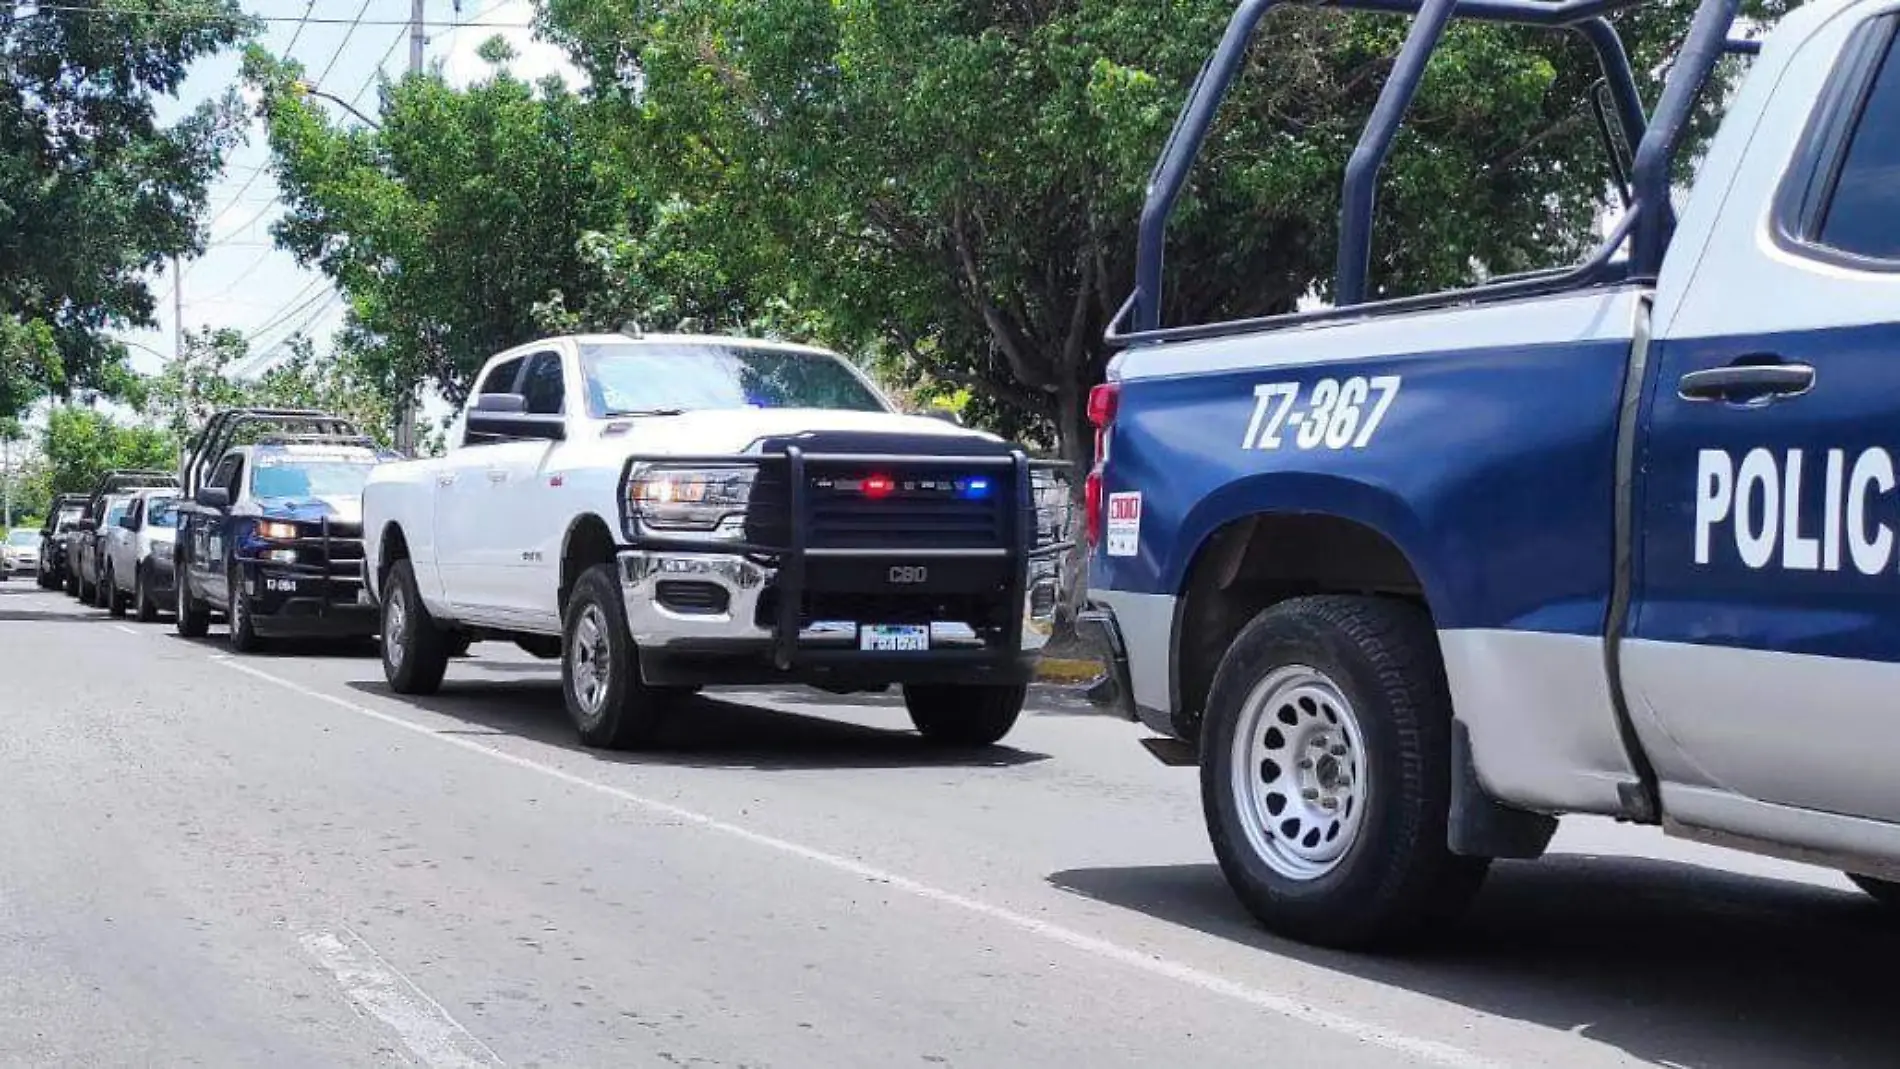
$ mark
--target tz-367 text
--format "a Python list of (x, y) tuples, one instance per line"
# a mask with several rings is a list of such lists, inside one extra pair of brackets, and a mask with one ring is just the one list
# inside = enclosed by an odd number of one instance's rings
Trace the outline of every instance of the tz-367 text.
[(1241, 444), (1244, 450), (1277, 450), (1288, 437), (1299, 450), (1325, 449), (1335, 450), (1364, 448), (1370, 441), (1402, 387), (1400, 376), (1351, 377), (1343, 380), (1323, 378), (1316, 381), (1302, 403), (1302, 382), (1263, 383), (1254, 387), (1254, 407)]

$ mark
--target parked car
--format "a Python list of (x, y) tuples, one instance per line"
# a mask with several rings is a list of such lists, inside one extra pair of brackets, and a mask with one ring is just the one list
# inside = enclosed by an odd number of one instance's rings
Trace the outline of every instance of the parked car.
[(4, 546), (0, 548), (0, 557), (5, 561), (0, 566), (10, 577), (39, 576), (39, 556), (40, 534), (37, 530), (26, 528), (15, 528), (8, 533)]
[(650, 742), (676, 696), (708, 684), (805, 683), (840, 692), (901, 686), (912, 722), (928, 738), (949, 745), (988, 745), (1005, 736), (1019, 716), (1056, 601), (1059, 535), (1042, 544), (1033, 483), (1040, 466), (1008, 442), (936, 418), (900, 413), (848, 361), (821, 349), (748, 339), (631, 334), (549, 338), (494, 356), (483, 369), (464, 415), (464, 438), (445, 457), (379, 465), (364, 492), (368, 577), (381, 604), (385, 676), (399, 693), (429, 693), (440, 685), (452, 649), (469, 639), (499, 638), (563, 663), (567, 711), (586, 745), (629, 748)]
[(49, 508), (46, 520), (39, 534), (40, 586), (48, 590), (66, 587), (71, 576), (67, 562), (71, 539), (75, 535), (77, 522), (86, 515), (87, 494), (64, 494), (56, 497)]
[(128, 493), (110, 493), (98, 498), (96, 519), (90, 518), (80, 521), (73, 551), (74, 570), (77, 576), (81, 601), (96, 608), (108, 608), (108, 592), (103, 582), (107, 533), (116, 528), (130, 507), (133, 497)]
[(139, 491), (132, 496), (130, 506), (117, 525), (106, 532), (104, 584), (107, 592), (108, 610), (116, 617), (132, 612), (141, 623), (155, 620), (161, 608), (172, 607), (175, 535), (178, 519), (178, 491), (169, 489)]
[(115, 469), (101, 474), (86, 498), (82, 516), (74, 521), (72, 532), (65, 537), (68, 593), (101, 608), (106, 607), (98, 581), (102, 571), (103, 541), (98, 537), (101, 526), (110, 527), (106, 513), (106, 497), (126, 497), (137, 489), (171, 487), (178, 485), (175, 473), (146, 470)]
[(292, 636), (373, 637), (377, 632), (378, 616), (364, 593), (361, 494), (372, 467), (396, 455), (380, 449), (351, 422), (331, 414), (307, 410), (245, 408), (219, 412), (199, 436), (185, 465), (174, 553), (176, 625), (181, 636), (203, 636), (215, 611), (227, 617), (231, 646), (240, 652), (255, 652), (270, 638)]

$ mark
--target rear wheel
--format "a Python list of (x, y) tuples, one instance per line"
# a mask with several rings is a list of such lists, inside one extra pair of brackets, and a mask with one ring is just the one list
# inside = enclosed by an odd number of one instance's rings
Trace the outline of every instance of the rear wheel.
[(1847, 878), (1868, 895), (1884, 906), (1893, 909), (1900, 909), (1900, 884), (1879, 878), (1849, 873)]
[(437, 626), (420, 597), (411, 562), (403, 558), (391, 568), (382, 597), (381, 651), (386, 680), (397, 693), (413, 695), (433, 694), (438, 690), (445, 675), (451, 648), (451, 636)]
[(929, 742), (956, 747), (985, 747), (997, 743), (1013, 728), (1026, 701), (1027, 687), (1023, 685), (1005, 686), (986, 686), (955, 684), (905, 686), (903, 691), (906, 706), (914, 726)]
[(77, 598), (82, 594), (76, 570), (69, 565), (64, 571), (63, 578), (63, 586), (65, 591), (69, 596)]
[(1296, 939), (1339, 948), (1401, 942), (1461, 913), (1481, 882), (1489, 861), (1453, 855), (1447, 845), (1450, 796), (1450, 700), (1429, 619), (1418, 607), (1386, 599), (1324, 596), (1289, 600), (1260, 613), (1240, 634), (1221, 661), (1209, 697), (1203, 731), (1201, 776), (1205, 819), (1221, 869), (1244, 904), (1267, 928)]
[(234, 567), (228, 574), (229, 609), (228, 616), (228, 631), (230, 643), (234, 651), (246, 654), (260, 652), (265, 643), (256, 631), (253, 598), (242, 588), (240, 571)]
[(210, 620), (210, 608), (192, 595), (189, 575), (182, 560), (175, 565), (175, 629), (180, 636), (188, 638), (201, 638), (207, 634)]
[(93, 607), (100, 609), (108, 609), (110, 605), (110, 594), (109, 579), (97, 565), (94, 570), (95, 577), (91, 589), (90, 602)]
[(671, 696), (646, 685), (640, 677), (637, 651), (630, 635), (616, 572), (611, 564), (590, 567), (577, 583), (566, 610), (563, 638), (563, 681), (566, 706), (585, 746), (625, 750), (652, 744), (663, 724)]

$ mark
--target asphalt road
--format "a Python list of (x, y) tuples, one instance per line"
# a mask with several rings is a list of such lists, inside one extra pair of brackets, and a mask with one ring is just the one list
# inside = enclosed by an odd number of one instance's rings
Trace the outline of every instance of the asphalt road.
[(389, 694), (374, 657), (346, 647), (232, 658), (220, 632), (194, 643), (159, 625), (124, 623), (17, 580), (0, 587), (0, 1065), (871, 1066), (1895, 1065), (1900, 1045), (1889, 965), (1900, 958), (1900, 925), (1831, 874), (1668, 841), (1648, 830), (1572, 821), (1544, 863), (1499, 865), (1469, 921), (1435, 950), (1400, 960), (1324, 953), (1268, 938), (1245, 919), (1210, 862), (1191, 771), (1159, 767), (1136, 744), (1138, 731), (1051, 691), (1005, 744), (976, 757), (948, 758), (923, 746), (890, 700), (753, 691), (697, 700), (657, 753), (617, 756), (578, 749), (564, 720), (555, 668), (491, 643), (455, 665), (442, 696), (418, 702)]

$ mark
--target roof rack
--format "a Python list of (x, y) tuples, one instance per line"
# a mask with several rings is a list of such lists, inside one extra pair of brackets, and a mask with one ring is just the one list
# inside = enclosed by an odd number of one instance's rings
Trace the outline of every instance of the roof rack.
[(88, 515), (95, 513), (102, 498), (108, 495), (136, 489), (177, 487), (177, 476), (173, 473), (164, 471), (129, 469), (114, 469), (102, 473), (95, 482), (91, 491), (86, 497)]
[(364, 434), (349, 434), (343, 433), (331, 434), (313, 433), (311, 434), (284, 434), (266, 435), (249, 444), (260, 445), (326, 445), (360, 447), (371, 449), (377, 448), (377, 444), (373, 438)]
[[(1286, 0), (1289, 5), (1411, 16), (1414, 23), (1347, 165), (1343, 182), (1334, 309), (1170, 329), (1161, 325), (1163, 252), (1168, 221), (1221, 102), (1247, 56), (1252, 36), (1266, 14), (1284, 0), (1241, 0), (1217, 48), (1198, 74), (1149, 180), (1139, 228), (1135, 288), (1107, 327), (1106, 340), (1113, 346), (1217, 336), (1262, 328), (1443, 305), (1455, 301), (1499, 300), (1571, 289), (1603, 281), (1624, 243), (1630, 244), (1629, 278), (1654, 278), (1676, 223), (1669, 198), (1669, 175), (1698, 97), (1722, 56), (1758, 53), (1758, 42), (1729, 39), (1741, 0), (1701, 0), (1651, 118), (1645, 116), (1624, 43), (1607, 16), (1652, 0)], [(1366, 301), (1377, 178), (1430, 58), (1453, 18), (1579, 33), (1595, 51), (1616, 124), (1635, 155), (1627, 170), (1630, 188), (1624, 219), (1588, 259), (1576, 267), (1512, 276), (1470, 289), (1370, 303)], [(1612, 138), (1605, 138), (1615, 173), (1624, 168)]]
[(236, 442), (237, 431), (246, 426), (271, 426), (284, 436), (313, 435), (332, 441), (339, 437), (365, 437), (355, 421), (334, 414), (312, 409), (245, 407), (224, 410), (214, 414), (197, 436), (193, 438), (179, 481), (185, 497), (192, 500), (203, 485), (211, 469)]

